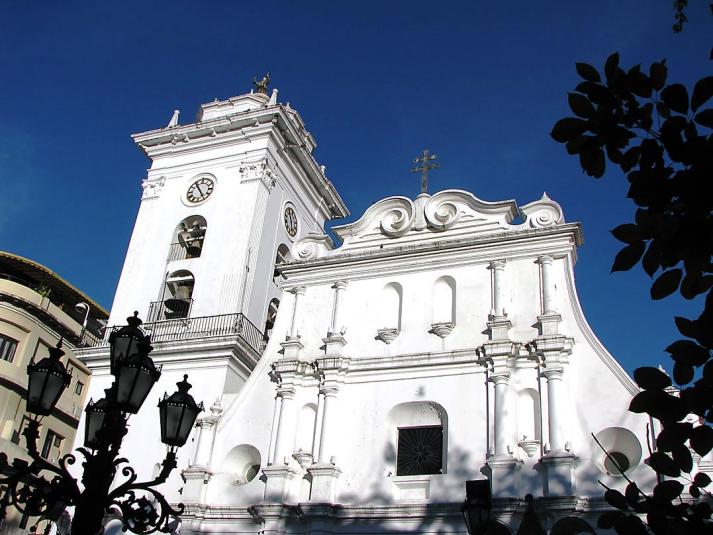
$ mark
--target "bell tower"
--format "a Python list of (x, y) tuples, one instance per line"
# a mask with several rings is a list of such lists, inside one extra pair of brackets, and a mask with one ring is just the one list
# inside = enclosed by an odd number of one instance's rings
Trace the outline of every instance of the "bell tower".
[[(108, 327), (123, 325), (135, 309), (144, 321), (142, 328), (151, 336), (154, 362), (162, 367), (162, 374), (145, 405), (152, 406), (188, 372), (194, 398), (208, 405), (221, 396), (224, 403), (239, 393), (261, 357), (282, 296), (275, 277), (275, 263), (290, 259), (293, 243), (313, 232), (322, 233), (325, 220), (347, 216), (349, 211), (313, 155), (316, 144), (297, 111), (278, 102), (276, 89), (268, 96), (266, 76), (250, 93), (201, 105), (194, 123), (180, 125), (179, 112), (174, 112), (168, 126), (133, 135), (133, 139), (151, 162), (143, 184), (139, 209), (109, 318)], [(106, 342), (78, 352), (93, 372), (89, 396), (99, 400), (111, 383), (108, 346)], [(161, 458), (160, 443), (129, 433), (123, 447), (137, 459), (135, 467), (145, 474), (152, 474), (151, 460)], [(158, 412), (144, 410), (132, 418), (132, 427), (138, 430), (158, 429)], [(194, 461), (183, 458), (178, 465), (185, 466)]]
[(175, 325), (192, 325), (197, 334), (224, 329), (232, 320), (245, 321), (245, 335), (251, 345), (270, 328), (268, 315), (273, 313), (281, 292), (273, 280), (275, 261), (288, 257), (292, 243), (311, 232), (322, 232), (324, 221), (349, 214), (344, 203), (312, 155), (316, 144), (296, 110), (277, 102), (277, 89), (267, 96), (268, 75), (256, 84), (256, 92), (202, 105), (194, 123), (181, 125), (176, 111), (167, 127), (136, 134), (132, 137), (151, 162), (143, 187), (140, 207), (113, 304), (109, 325), (121, 324), (133, 310), (138, 310), (155, 342), (176, 332)]

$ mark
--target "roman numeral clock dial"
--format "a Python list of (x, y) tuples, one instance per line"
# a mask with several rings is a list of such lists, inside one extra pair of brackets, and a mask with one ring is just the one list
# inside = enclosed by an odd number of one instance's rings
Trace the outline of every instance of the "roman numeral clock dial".
[(291, 206), (287, 206), (284, 211), (284, 223), (286, 231), (290, 237), (294, 238), (296, 236), (298, 229), (298, 221), (297, 216), (294, 210)]
[(214, 187), (214, 183), (212, 179), (205, 177), (200, 178), (190, 185), (187, 191), (186, 196), (187, 201), (191, 203), (199, 203), (204, 201), (212, 194)]

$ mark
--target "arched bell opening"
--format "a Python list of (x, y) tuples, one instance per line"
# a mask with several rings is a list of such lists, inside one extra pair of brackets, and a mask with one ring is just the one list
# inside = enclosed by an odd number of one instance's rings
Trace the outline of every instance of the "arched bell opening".
[(184, 219), (178, 224), (174, 230), (168, 261), (196, 258), (201, 256), (207, 228), (207, 224), (205, 218), (199, 215), (193, 215)]
[(195, 279), (192, 273), (186, 270), (178, 270), (168, 275), (164, 283), (161, 298), (159, 301), (151, 303), (148, 319), (149, 322), (173, 319), (185, 318), (189, 316), (193, 301), (192, 297), (195, 283)]

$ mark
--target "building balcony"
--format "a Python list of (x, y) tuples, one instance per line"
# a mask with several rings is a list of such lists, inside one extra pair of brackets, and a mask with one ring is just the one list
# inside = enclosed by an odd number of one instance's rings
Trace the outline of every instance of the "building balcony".
[[(241, 313), (219, 315), (198, 317), (185, 317), (145, 322), (141, 327), (151, 338), (151, 344), (157, 344), (167, 342), (186, 341), (225, 337), (238, 337), (259, 355), (264, 351), (266, 343), (263, 333)], [(120, 327), (109, 328), (103, 339), (97, 341), (92, 347), (107, 346), (110, 332)]]

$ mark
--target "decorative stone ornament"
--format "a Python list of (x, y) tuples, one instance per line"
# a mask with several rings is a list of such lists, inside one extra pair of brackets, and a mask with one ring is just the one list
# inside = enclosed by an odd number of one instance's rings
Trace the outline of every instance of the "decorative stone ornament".
[(536, 440), (529, 440), (524, 436), (522, 440), (517, 444), (527, 453), (528, 457), (532, 457), (539, 452), (540, 448), (540, 441)]
[(377, 334), (376, 338), (388, 345), (396, 339), (400, 335), (400, 330), (395, 328), (383, 328), (377, 330)]
[(443, 339), (449, 335), (453, 330), (455, 326), (452, 322), (438, 322), (431, 325), (431, 332), (436, 335)]

